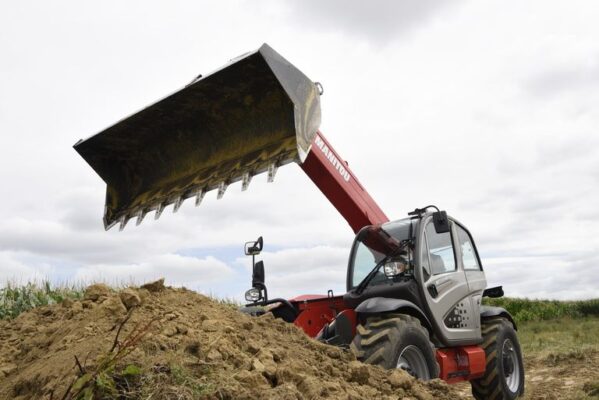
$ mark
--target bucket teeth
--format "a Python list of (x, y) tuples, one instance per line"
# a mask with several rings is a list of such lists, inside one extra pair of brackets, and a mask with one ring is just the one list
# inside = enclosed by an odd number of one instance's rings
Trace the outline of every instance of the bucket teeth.
[(226, 190), (228, 186), (228, 183), (224, 181), (219, 184), (218, 189), (217, 195), (217, 199), (221, 199), (223, 197)]
[(140, 209), (136, 214), (137, 219), (136, 222), (136, 226), (139, 226), (142, 222), (146, 214), (146, 212), (142, 209)]
[(154, 215), (155, 220), (157, 220), (159, 219), (161, 215), (164, 210), (164, 203), (160, 203), (157, 207), (156, 209), (155, 216)]
[(277, 162), (275, 162), (268, 165), (268, 176), (267, 181), (270, 183), (274, 181), (274, 178), (279, 166)]
[(182, 196), (180, 196), (175, 200), (173, 208), (173, 213), (175, 213), (178, 211), (182, 204), (184, 200)]
[(202, 201), (205, 194), (205, 192), (204, 188), (202, 188), (198, 190), (196, 194), (196, 198), (195, 203), (196, 207), (200, 205)]
[(119, 231), (123, 231), (128, 221), (128, 219), (127, 215), (122, 215), (119, 219)]
[(249, 172), (245, 172), (242, 177), (242, 191), (246, 191), (249, 186), (250, 182), (252, 178), (252, 174)]

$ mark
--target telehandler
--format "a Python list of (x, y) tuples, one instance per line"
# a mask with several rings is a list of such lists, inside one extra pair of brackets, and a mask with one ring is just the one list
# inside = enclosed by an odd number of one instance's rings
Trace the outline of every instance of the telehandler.
[[(182, 89), (87, 139), (78, 141), (74, 147), (107, 184), (104, 225), (107, 230), (118, 223), (123, 230), (130, 219), (136, 218), (138, 225), (151, 210), (157, 220), (169, 204), (176, 212), (184, 200), (193, 197), (198, 206), (208, 191), (216, 190), (220, 199), (230, 184), (240, 180), (244, 191), (254, 176), (265, 171), (272, 182), (278, 167), (296, 162), (346, 220), (356, 234), (350, 253), (347, 271), (347, 294), (305, 295), (289, 299), (268, 299), (263, 262), (253, 262), (252, 288), (245, 293), (250, 304), (243, 311), (255, 314), (267, 311), (302, 328), (310, 336), (332, 345), (349, 347), (360, 361), (389, 368), (400, 368), (423, 380), (440, 378), (450, 383), (470, 380), (474, 397), (478, 399), (515, 399), (524, 393), (524, 368), (514, 320), (505, 309), (481, 305), (483, 296), (498, 297), (504, 295), (501, 287), (486, 289), (485, 273), (472, 236), (464, 225), (433, 205), (415, 209), (406, 218), (391, 222), (319, 130), (321, 85), (312, 81), (265, 43), (257, 50), (232, 60), (225, 66), (205, 76), (200, 76)], [(245, 252), (255, 260), (264, 244), (261, 239), (246, 244)]]

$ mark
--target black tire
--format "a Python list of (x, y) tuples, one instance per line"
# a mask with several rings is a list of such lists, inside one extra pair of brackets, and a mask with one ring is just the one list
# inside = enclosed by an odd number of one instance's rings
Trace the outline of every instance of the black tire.
[(486, 371), (482, 378), (471, 381), (472, 393), (477, 400), (513, 400), (524, 394), (524, 370), (521, 350), (516, 333), (511, 323), (503, 317), (482, 322), (483, 349), (486, 355)]
[(436, 360), (436, 350), (429, 338), (429, 334), (417, 318), (403, 314), (386, 314), (375, 317), (368, 318), (364, 326), (358, 325), (356, 334), (350, 346), (357, 359), (363, 362), (381, 366), (386, 369), (394, 369), (399, 367), (398, 362), (401, 356), (404, 361), (406, 351), (414, 352), (414, 347), (419, 350), (419, 355), (426, 365), (422, 365), (420, 370), (428, 372), (428, 376), (417, 373), (419, 369), (417, 365), (413, 368), (407, 368), (410, 373), (420, 379), (424, 380), (437, 378), (439, 374), (439, 365)]

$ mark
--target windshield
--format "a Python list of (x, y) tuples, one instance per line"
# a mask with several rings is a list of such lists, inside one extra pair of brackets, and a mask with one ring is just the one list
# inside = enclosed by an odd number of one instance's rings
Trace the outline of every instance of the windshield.
[[(390, 249), (385, 252), (384, 247), (373, 241), (373, 235), (364, 234), (359, 236), (354, 245), (352, 251), (350, 258), (350, 274), (349, 281), (351, 286), (347, 289), (355, 288), (384, 257), (389, 253)], [(382, 225), (382, 229), (390, 236), (398, 242), (405, 240), (410, 238), (410, 223), (417, 223), (410, 219), (405, 219)], [(402, 252), (386, 263), (395, 263), (399, 268), (403, 265), (407, 265), (409, 259), (413, 261), (413, 257), (406, 252)], [(370, 282), (369, 286), (380, 284), (389, 281), (381, 268)]]

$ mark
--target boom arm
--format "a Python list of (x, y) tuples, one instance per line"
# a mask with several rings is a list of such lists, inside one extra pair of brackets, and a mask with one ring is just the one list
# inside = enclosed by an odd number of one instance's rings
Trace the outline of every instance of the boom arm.
[(308, 176), (339, 212), (347, 221), (356, 234), (363, 226), (388, 222), (388, 218), (374, 200), (363, 187), (350, 169), (347, 163), (341, 158), (319, 130), (314, 137), (310, 151), (305, 160), (300, 166)]

